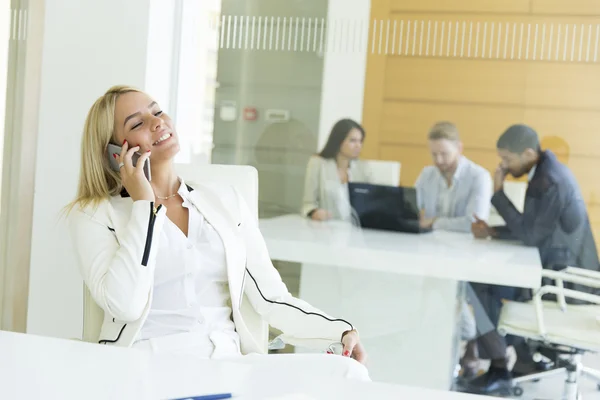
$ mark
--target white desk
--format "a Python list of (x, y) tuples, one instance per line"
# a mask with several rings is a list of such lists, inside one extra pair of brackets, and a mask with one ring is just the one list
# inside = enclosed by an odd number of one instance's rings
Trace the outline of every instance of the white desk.
[(541, 263), (537, 249), (508, 242), (475, 239), (468, 234), (445, 232), (434, 232), (422, 234), (411, 234), (360, 229), (337, 221), (315, 222), (297, 215), (288, 215), (276, 218), (260, 220), (260, 229), (266, 241), (271, 257), (277, 260), (325, 265), (376, 272), (388, 272), (405, 275), (410, 275), (529, 288), (538, 288), (541, 282)]
[(116, 400), (126, 399), (153, 400), (214, 393), (233, 392), (239, 400), (326, 400), (335, 399), (353, 400), (374, 399), (410, 399), (477, 400), (483, 397), (391, 385), (339, 380), (325, 380), (312, 377), (286, 374), (286, 370), (270, 371), (248, 365), (195, 359), (191, 357), (159, 357), (134, 349), (121, 349), (87, 343), (0, 331), (0, 398), (5, 399)]
[(420, 386), (445, 390), (451, 386), (451, 373), (455, 364), (457, 340), (455, 336), (459, 295), (457, 281), (465, 281), (530, 288), (538, 288), (541, 282), (541, 263), (537, 249), (508, 242), (475, 239), (469, 234), (445, 232), (410, 234), (360, 229), (339, 221), (315, 222), (297, 215), (289, 215), (260, 221), (260, 227), (272, 259), (276, 260), (301, 263), (300, 297), (334, 316), (345, 318), (357, 326), (369, 353), (371, 377), (377, 381)]
[(152, 391), (148, 384), (150, 373), (150, 354), (138, 350), (117, 348), (74, 341), (0, 331), (0, 399), (68, 399), (150, 399)]

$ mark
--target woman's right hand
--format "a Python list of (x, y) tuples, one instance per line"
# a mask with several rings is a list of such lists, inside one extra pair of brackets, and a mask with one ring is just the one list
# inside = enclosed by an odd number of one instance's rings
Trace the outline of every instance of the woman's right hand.
[(155, 196), (153, 190), (149, 182), (144, 173), (143, 168), (146, 161), (150, 155), (150, 151), (146, 152), (140, 156), (135, 167), (133, 165), (132, 158), (134, 153), (140, 149), (139, 145), (129, 149), (128, 141), (124, 141), (121, 153), (118, 159), (119, 163), (124, 165), (120, 167), (122, 183), (133, 201), (142, 200), (155, 201)]
[(332, 216), (330, 212), (324, 209), (316, 209), (311, 215), (312, 220), (319, 221), (323, 221), (331, 219)]

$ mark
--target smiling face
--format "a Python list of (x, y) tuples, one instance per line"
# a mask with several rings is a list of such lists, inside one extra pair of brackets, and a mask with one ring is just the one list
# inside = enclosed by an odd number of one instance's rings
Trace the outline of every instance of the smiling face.
[(180, 147), (173, 123), (169, 116), (161, 110), (157, 103), (145, 93), (139, 92), (129, 92), (118, 96), (115, 107), (115, 121), (114, 132), (117, 144), (121, 145), (125, 139), (129, 143), (129, 147), (140, 146), (139, 154), (150, 150), (152, 162), (170, 161), (178, 152)]

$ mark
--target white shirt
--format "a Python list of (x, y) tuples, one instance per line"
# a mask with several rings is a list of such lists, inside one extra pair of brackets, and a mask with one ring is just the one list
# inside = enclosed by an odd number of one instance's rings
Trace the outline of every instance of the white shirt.
[(438, 198), (436, 206), (437, 216), (439, 218), (445, 218), (454, 217), (452, 209), (454, 204), (454, 199), (458, 181), (460, 174), (461, 166), (464, 164), (460, 162), (453, 176), (450, 184), (449, 185), (445, 177), (438, 181), (439, 189)]
[(537, 168), (537, 164), (535, 164), (531, 169), (528, 174), (528, 182), (530, 182), (533, 178), (535, 174)]
[(437, 230), (447, 230), (465, 232), (470, 232), (474, 214), (481, 219), (486, 220), (489, 216), (491, 206), (490, 201), (492, 193), (492, 180), (488, 171), (463, 156), (459, 161), (457, 168), (453, 176), (451, 186), (446, 179), (435, 166), (429, 166), (424, 168), (416, 182), (417, 198), (420, 210), (424, 210), (426, 218), (436, 218), (433, 228)]
[(198, 210), (188, 199), (189, 191), (182, 179), (178, 193), (183, 199), (183, 206), (189, 210), (188, 237), (179, 228), (167, 218), (162, 229), (154, 276), (154, 289), (150, 312), (140, 332), (139, 340), (161, 338), (170, 335), (186, 333), (195, 333), (184, 337), (193, 339), (191, 347), (200, 348), (203, 356), (214, 357), (217, 352), (221, 355), (236, 355), (240, 353), (239, 339), (232, 320), (226, 263), (223, 243), (219, 235)]
[(336, 180), (331, 180), (326, 183), (327, 187), (328, 197), (335, 200), (333, 205), (337, 208), (334, 210), (327, 210), (340, 217), (338, 218), (345, 221), (350, 221), (352, 218), (352, 209), (350, 203), (348, 182), (353, 182), (350, 168), (348, 168), (347, 173), (348, 181), (344, 183), (337, 173)]
[(338, 205), (338, 214), (344, 216), (344, 220), (350, 220), (351, 210), (349, 194), (349, 187), (347, 182), (342, 184), (339, 188), (340, 191), (339, 196), (340, 200), (337, 205)]

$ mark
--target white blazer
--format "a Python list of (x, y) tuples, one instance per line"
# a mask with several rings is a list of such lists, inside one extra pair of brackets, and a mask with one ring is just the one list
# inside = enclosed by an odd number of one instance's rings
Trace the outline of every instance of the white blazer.
[[(303, 301), (291, 296), (272, 263), (257, 223), (240, 194), (231, 186), (211, 184), (189, 186), (190, 201), (203, 215), (219, 234), (224, 244), (233, 320), (241, 341), (242, 354), (267, 352), (265, 343), (261, 343), (261, 330), (265, 322), (282, 331), (284, 342), (310, 347), (321, 346), (340, 341), (343, 332), (353, 328), (346, 320), (332, 318)], [(160, 232), (166, 217), (166, 208), (161, 205), (155, 211), (153, 202), (140, 200), (134, 202), (125, 191), (120, 195), (101, 202), (96, 208), (74, 209), (69, 215), (69, 225), (83, 278), (94, 300), (105, 312), (99, 343), (128, 347), (135, 342), (151, 307), (154, 282), (154, 270)]]

